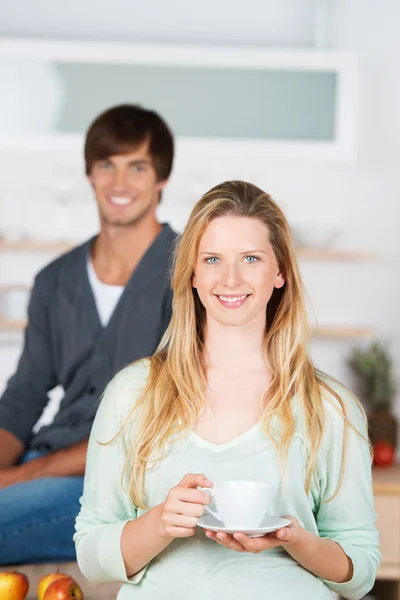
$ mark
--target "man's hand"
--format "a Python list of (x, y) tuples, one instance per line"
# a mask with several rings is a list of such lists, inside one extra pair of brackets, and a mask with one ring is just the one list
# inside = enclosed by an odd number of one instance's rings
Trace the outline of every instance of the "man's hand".
[(87, 439), (74, 445), (34, 459), (17, 466), (13, 466), (5, 469), (0, 469), (0, 490), (16, 483), (21, 483), (40, 478), (55, 477), (84, 476), (85, 468), (87, 445)]
[(23, 473), (22, 468), (18, 466), (16, 467), (11, 467), (7, 469), (0, 469), (0, 490), (8, 487), (17, 483), (21, 483), (21, 482), (25, 481)]
[(22, 456), (25, 450), (24, 444), (12, 433), (4, 429), (0, 428), (0, 471), (4, 469), (8, 469), (16, 465)]

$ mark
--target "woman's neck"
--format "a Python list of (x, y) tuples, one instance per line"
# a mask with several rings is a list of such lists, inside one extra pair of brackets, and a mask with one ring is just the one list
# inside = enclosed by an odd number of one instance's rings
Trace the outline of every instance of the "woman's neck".
[(260, 315), (260, 319), (255, 319), (251, 322), (240, 326), (223, 325), (210, 317), (207, 321), (205, 335), (205, 357), (207, 367), (212, 369), (216, 367), (225, 371), (235, 373), (246, 371), (257, 371), (266, 369), (266, 358), (263, 344), (265, 328), (266, 324), (264, 315)]

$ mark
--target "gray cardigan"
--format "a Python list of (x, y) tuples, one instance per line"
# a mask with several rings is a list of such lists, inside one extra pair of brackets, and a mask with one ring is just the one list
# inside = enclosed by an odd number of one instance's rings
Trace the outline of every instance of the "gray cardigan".
[[(172, 292), (169, 281), (172, 253), (176, 235), (168, 225), (165, 225), (134, 271), (123, 292), (107, 326), (102, 328), (88, 276), (87, 261), (92, 239), (60, 257), (44, 268), (35, 279), (28, 310), (29, 321), (25, 333), (24, 347), (16, 372), (10, 379), (0, 402), (0, 427), (13, 433), (30, 449), (53, 451), (76, 443), (88, 437), (101, 395), (110, 379), (128, 363), (153, 354), (170, 320), (172, 309)], [(52, 424), (43, 427), (33, 436), (32, 430), (48, 401), (47, 392), (59, 384), (65, 392), (60, 408)]]

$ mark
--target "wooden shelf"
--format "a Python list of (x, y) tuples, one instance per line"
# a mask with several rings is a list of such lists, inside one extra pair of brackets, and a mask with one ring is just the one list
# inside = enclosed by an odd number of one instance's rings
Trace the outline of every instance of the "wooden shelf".
[(317, 338), (338, 339), (367, 338), (372, 336), (374, 332), (371, 328), (355, 327), (334, 326), (330, 327), (322, 326), (312, 330), (313, 337)]
[(396, 464), (389, 467), (374, 466), (372, 470), (372, 476), (374, 492), (375, 494), (394, 495), (400, 495), (400, 465)]
[(400, 580), (400, 567), (395, 564), (392, 565), (388, 564), (384, 564), (379, 567), (377, 574), (377, 579), (384, 580)]
[(321, 260), (328, 261), (326, 260), (337, 261), (351, 261), (370, 260), (374, 258), (374, 255), (370, 253), (346, 250), (325, 249), (307, 248), (296, 248), (296, 256), (300, 259), (320, 261)]
[(0, 330), (15, 331), (21, 331), (24, 329), (26, 325), (26, 321), (13, 321), (2, 318), (0, 318)]
[[(348, 338), (363, 338), (371, 336), (374, 332), (370, 329), (365, 328), (325, 327), (321, 327), (312, 331), (313, 337), (320, 338), (331, 338), (335, 339)], [(11, 321), (0, 317), (0, 330), (12, 330), (16, 331), (24, 329), (26, 325), (26, 321)]]
[[(65, 252), (74, 247), (74, 243), (70, 242), (44, 241), (30, 239), (26, 239), (15, 241), (7, 241), (3, 239), (0, 239), (0, 251), (26, 251), (49, 252)], [(80, 242), (76, 242), (77, 245)]]

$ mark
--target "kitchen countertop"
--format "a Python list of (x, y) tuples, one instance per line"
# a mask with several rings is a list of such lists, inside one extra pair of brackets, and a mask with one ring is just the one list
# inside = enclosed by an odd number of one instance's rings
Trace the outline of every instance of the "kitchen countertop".
[(400, 463), (389, 467), (373, 467), (372, 472), (374, 493), (377, 494), (396, 495), (400, 495)]

